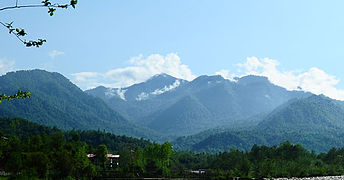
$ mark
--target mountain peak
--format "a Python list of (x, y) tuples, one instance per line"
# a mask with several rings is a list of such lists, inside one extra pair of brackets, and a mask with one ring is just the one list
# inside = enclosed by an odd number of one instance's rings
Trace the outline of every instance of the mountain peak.
[(156, 74), (152, 77), (164, 77), (171, 76), (166, 73), (159, 73), (161, 74)]
[(193, 82), (221, 82), (225, 80), (221, 75), (215, 75), (211, 76), (205, 75), (201, 75), (203, 76), (200, 76), (193, 80)]
[(146, 82), (151, 81), (157, 80), (159, 81), (164, 80), (162, 81), (167, 80), (174, 80), (178, 79), (174, 77), (165, 73), (160, 73), (162, 74), (157, 74), (148, 79)]
[(235, 78), (239, 84), (245, 84), (260, 83), (270, 83), (270, 82), (267, 77), (263, 76), (249, 75), (245, 76), (244, 76), (240, 78)]

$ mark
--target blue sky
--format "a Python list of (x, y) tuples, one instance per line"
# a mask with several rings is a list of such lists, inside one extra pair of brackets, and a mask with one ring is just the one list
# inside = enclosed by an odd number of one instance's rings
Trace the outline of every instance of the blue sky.
[[(344, 47), (344, 1), (319, 1), (311, 0), (305, 1), (245, 0), (241, 1), (219, 0), (137, 0), (87, 1), (79, 0), (76, 10), (58, 10), (53, 17), (48, 16), (46, 9), (23, 9), (0, 11), (0, 22), (14, 21), (14, 25), (25, 28), (28, 33), (28, 39), (46, 38), (48, 42), (42, 48), (26, 48), (13, 36), (9, 35), (6, 29), (0, 27), (0, 74), (11, 70), (30, 69), (38, 68), (61, 73), (84, 90), (101, 84), (114, 87), (124, 86), (145, 80), (155, 73), (163, 72), (189, 80), (199, 75), (208, 75), (221, 74), (229, 78), (249, 74), (266, 75), (274, 83), (294, 90), (298, 85), (305, 90), (344, 100), (344, 75), (343, 71)], [(15, 1), (0, 2), (0, 7), (8, 6)], [(40, 3), (35, 0), (20, 1), (20, 3)]]

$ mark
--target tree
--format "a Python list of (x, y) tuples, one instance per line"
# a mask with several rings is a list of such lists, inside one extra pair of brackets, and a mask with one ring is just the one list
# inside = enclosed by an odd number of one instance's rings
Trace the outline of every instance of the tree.
[(168, 176), (170, 172), (168, 167), (170, 162), (170, 159), (173, 153), (172, 145), (168, 142), (163, 143), (162, 145), (156, 144), (144, 147), (144, 152), (145, 164), (146, 172), (148, 176)]
[[(49, 1), (51, 0), (44, 0), (39, 3), (41, 4), (29, 4), (21, 5), (19, 4), (19, 0), (15, 0), (15, 4), (11, 6), (1, 7), (0, 8), (0, 12), (2, 11), (14, 9), (33, 8), (47, 8), (48, 10), (48, 15), (53, 16), (57, 9), (66, 9), (71, 6), (74, 9), (77, 3), (77, 0), (72, 0), (68, 3), (58, 4), (60, 3), (53, 3)], [(23, 39), (27, 34), (27, 33), (23, 28), (13, 27), (13, 21), (11, 22), (5, 23), (0, 21), (0, 24), (9, 30), (9, 34), (12, 34), (17, 37), (19, 41), (20, 41), (27, 47), (39, 47), (43, 45), (46, 41), (45, 39), (31, 40), (28, 41)]]
[(102, 144), (98, 146), (96, 150), (96, 157), (99, 163), (100, 164), (101, 164), (103, 168), (105, 168), (105, 164), (108, 159), (107, 154), (108, 154), (108, 150), (106, 146), (107, 145)]

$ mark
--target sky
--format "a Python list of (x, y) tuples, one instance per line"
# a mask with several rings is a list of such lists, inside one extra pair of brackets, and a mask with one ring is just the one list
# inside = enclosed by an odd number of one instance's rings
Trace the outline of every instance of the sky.
[[(61, 73), (84, 90), (101, 85), (109, 87), (123, 87), (146, 80), (155, 74), (166, 73), (182, 79), (191, 80), (200, 75), (213, 75), (218, 74), (230, 79), (250, 74), (267, 76), (271, 82), (290, 90), (299, 89), (328, 96), (335, 99), (344, 100), (344, 10), (344, 1), (290, 0), (286, 1), (266, 0), (244, 0), (240, 1), (222, 0), (131, 0), (91, 1), (79, 0), (76, 9), (59, 10), (50, 18), (46, 9), (38, 8), (5, 10), (0, 12), (0, 21), (5, 23), (14, 22), (13, 26), (24, 28), (28, 33), (26, 40), (44, 38), (48, 42), (39, 48), (27, 48), (4, 28), (0, 26), (0, 75), (16, 70), (39, 69)], [(39, 4), (42, 0), (19, 0), (19, 4)], [(0, 7), (13, 5), (15, 1), (0, 1)], [(51, 1), (63, 3), (68, 1)]]

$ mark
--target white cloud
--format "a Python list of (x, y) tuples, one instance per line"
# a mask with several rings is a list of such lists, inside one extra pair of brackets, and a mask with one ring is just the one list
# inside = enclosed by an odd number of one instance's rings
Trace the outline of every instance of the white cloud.
[(65, 53), (61, 51), (54, 50), (50, 52), (49, 55), (51, 59), (53, 59), (57, 56), (64, 55)]
[(7, 72), (14, 71), (14, 69), (15, 61), (9, 60), (5, 58), (1, 59), (0, 60), (0, 75), (3, 75), (7, 73)]
[(79, 87), (83, 89), (88, 88), (94, 88), (100, 85), (103, 85), (99, 82), (98, 81), (99, 77), (101, 77), (101, 74), (94, 72), (82, 72), (78, 73), (70, 74), (75, 78), (71, 81), (75, 84), (79, 85)]
[(125, 92), (128, 90), (124, 89), (126, 90), (119, 88), (118, 88), (116, 92), (121, 99), (126, 100), (125, 97)]
[(108, 97), (112, 97), (116, 95), (115, 93), (115, 89), (113, 88), (108, 88), (106, 92), (105, 90), (105, 95)]
[(105, 93), (106, 96), (111, 97), (116, 96), (116, 95), (122, 99), (126, 101), (125, 97), (125, 93), (127, 90), (128, 89), (124, 89), (118, 88), (119, 89), (113, 88), (108, 88), (106, 92)]
[(172, 90), (178, 87), (179, 85), (180, 87), (181, 82), (178, 80), (177, 79), (174, 83), (168, 86), (164, 86), (163, 88), (154, 90), (153, 92), (143, 92), (138, 95), (138, 97), (134, 98), (138, 101), (150, 99), (148, 98), (152, 95), (159, 95)]
[[(192, 74), (191, 70), (189, 69), (187, 65), (181, 63), (180, 57), (176, 53), (172, 53), (165, 56), (158, 54), (153, 54), (145, 58), (141, 55), (134, 57), (129, 60), (130, 66), (123, 68), (119, 68), (110, 70), (104, 73), (89, 72), (84, 72), (71, 74), (76, 78), (72, 81), (80, 87), (86, 89), (95, 87), (99, 85), (103, 85), (109, 87), (126, 87), (138, 83), (145, 81), (154, 75), (164, 73), (168, 74), (177, 78), (189, 80), (193, 80), (196, 76)], [(88, 76), (92, 73), (92, 76)]]
[(82, 72), (80, 73), (76, 73), (72, 74), (75, 78), (75, 80), (73, 81), (80, 83), (87, 81), (90, 78), (94, 78), (98, 76), (98, 73), (94, 72)]
[(225, 69), (223, 69), (219, 71), (214, 74), (222, 76), (224, 79), (228, 79), (232, 81), (235, 81), (234, 77), (236, 77), (236, 75), (234, 74), (230, 74), (230, 71)]
[(168, 86), (164, 86), (163, 88), (154, 90), (153, 92), (143, 92), (138, 95), (138, 97), (134, 98), (138, 101), (150, 99), (148, 98), (152, 95), (159, 95), (169, 91), (173, 90), (178, 87), (180, 86), (181, 82), (178, 80), (177, 79), (174, 83)]
[[(320, 69), (315, 67), (310, 68), (308, 71), (282, 71), (277, 68), (281, 64), (277, 61), (272, 59), (267, 58), (259, 59), (255, 57), (248, 57), (245, 63), (241, 64), (238, 64), (239, 69), (238, 70), (241, 74), (235, 76), (254, 75), (263, 76), (267, 77), (272, 83), (285, 88), (289, 90), (299, 90), (299, 88), (305, 91), (314, 93), (318, 95), (323, 94), (331, 98), (340, 100), (344, 100), (344, 90), (337, 89), (335, 86), (339, 83), (339, 79), (332, 75), (327, 74), (327, 73)], [(223, 76), (228, 78), (229, 71), (223, 70), (217, 73)]]
[(148, 99), (149, 96), (150, 95), (144, 92), (141, 93), (141, 95), (140, 93), (136, 99), (138, 101), (144, 100)]
[(161, 89), (157, 89), (151, 93), (149, 94), (156, 95), (162, 94), (168, 91), (170, 91), (176, 88), (180, 85), (180, 81), (178, 80), (177, 79), (174, 83), (167, 87), (168, 86), (163, 86), (165, 87)]

